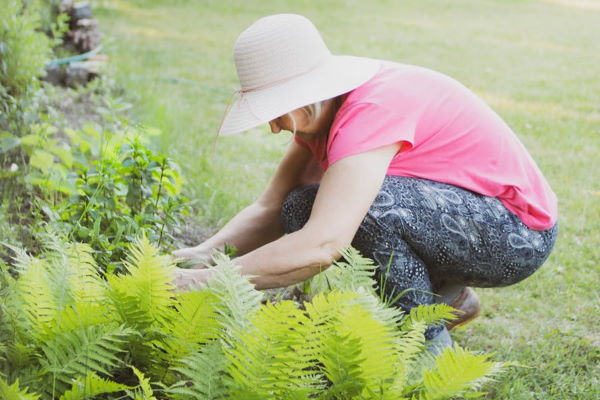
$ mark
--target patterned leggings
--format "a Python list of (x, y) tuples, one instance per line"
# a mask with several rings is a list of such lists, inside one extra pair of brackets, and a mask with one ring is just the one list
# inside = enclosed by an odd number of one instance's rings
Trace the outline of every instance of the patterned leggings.
[[(387, 282), (383, 289), (388, 299), (406, 291), (394, 304), (406, 311), (420, 304), (430, 304), (436, 302), (434, 293), (439, 293), (446, 286), (498, 287), (514, 284), (533, 274), (547, 258), (556, 240), (557, 225), (546, 231), (536, 231), (527, 227), (496, 198), (483, 196), (458, 187), (429, 180), (394, 176), (386, 176), (381, 189), (355, 235), (352, 244), (361, 254), (374, 260), (378, 263), (377, 282)], [(282, 211), (282, 224), (287, 234), (301, 229), (308, 220), (318, 188), (315, 184), (295, 189), (289, 194), (284, 203)], [(443, 328), (431, 327), (425, 332), (428, 339), (436, 336)]]

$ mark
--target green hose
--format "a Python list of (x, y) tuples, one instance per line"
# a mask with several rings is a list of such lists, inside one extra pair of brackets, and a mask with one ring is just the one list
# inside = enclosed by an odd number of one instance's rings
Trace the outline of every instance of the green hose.
[(46, 67), (50, 67), (55, 66), (62, 65), (85, 60), (98, 53), (102, 48), (102, 44), (91, 51), (74, 56), (49, 61), (46, 65)]

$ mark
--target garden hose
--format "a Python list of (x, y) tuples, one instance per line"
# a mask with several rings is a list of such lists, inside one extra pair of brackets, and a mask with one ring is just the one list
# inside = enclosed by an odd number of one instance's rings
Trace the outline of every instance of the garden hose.
[(65, 58), (57, 59), (49, 61), (46, 65), (46, 67), (50, 67), (55, 66), (62, 65), (85, 60), (91, 57), (96, 54), (102, 49), (102, 45), (99, 46), (92, 50), (88, 52), (73, 56)]

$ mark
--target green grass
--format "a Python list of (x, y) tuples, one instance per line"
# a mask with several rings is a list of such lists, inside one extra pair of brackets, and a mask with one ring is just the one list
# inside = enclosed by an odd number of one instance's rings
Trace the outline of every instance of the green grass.
[(214, 135), (237, 81), (231, 55), (236, 36), (255, 19), (273, 12), (297, 12), (311, 17), (334, 52), (382, 58), (426, 66), (454, 76), (484, 98), (515, 129), (544, 172), (560, 199), (560, 235), (554, 252), (541, 271), (520, 284), (508, 288), (479, 290), (485, 310), (483, 317), (452, 335), (458, 342), (472, 349), (496, 353), (497, 360), (512, 360), (523, 364), (489, 387), (491, 399), (600, 399), (600, 110), (600, 0), (494, 1), (484, 0), (286, 1), (264, 0), (162, 1), (105, 0), (96, 4), (96, 14), (100, 17), (115, 75), (135, 99), (138, 121), (163, 130), (158, 146), (182, 165), (193, 197), (197, 198), (203, 222), (218, 227), (261, 192), (291, 137), (284, 135), (273, 136), (263, 127), (242, 135), (220, 139), (213, 154)]

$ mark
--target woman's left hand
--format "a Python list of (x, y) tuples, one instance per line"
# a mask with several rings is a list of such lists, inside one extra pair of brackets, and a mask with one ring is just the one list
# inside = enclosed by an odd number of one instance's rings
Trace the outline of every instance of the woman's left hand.
[(212, 269), (189, 269), (175, 268), (174, 277), (172, 284), (176, 287), (175, 291), (179, 292), (197, 290), (201, 289), (205, 286), (206, 282), (212, 273)]
[(327, 268), (332, 262), (340, 257), (340, 250), (350, 245), (360, 225), (381, 188), (391, 161), (401, 148), (401, 143), (395, 143), (372, 150), (348, 156), (337, 161), (328, 168), (321, 181), (308, 222), (299, 230), (288, 234), (255, 250), (236, 258), (236, 264), (241, 265), (241, 274), (252, 276), (251, 281), (258, 290), (286, 286), (303, 281)]

